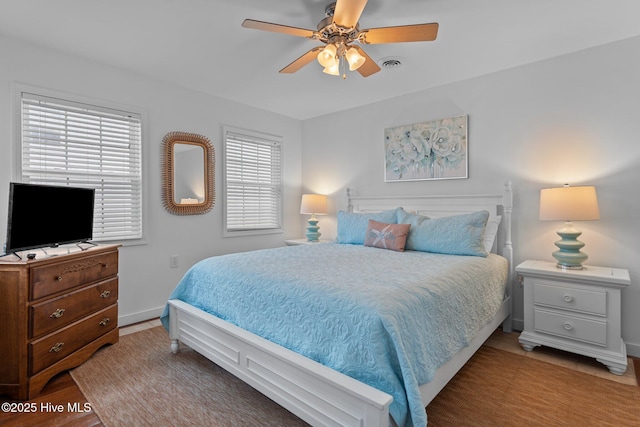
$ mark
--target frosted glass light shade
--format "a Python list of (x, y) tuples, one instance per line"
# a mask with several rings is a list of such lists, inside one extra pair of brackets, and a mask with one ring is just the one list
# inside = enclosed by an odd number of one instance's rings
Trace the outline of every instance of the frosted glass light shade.
[(330, 75), (339, 76), (340, 72), (339, 69), (339, 62), (337, 61), (336, 60), (335, 64), (329, 67), (324, 68), (323, 71), (325, 73)]
[(600, 217), (595, 187), (591, 186), (572, 187), (566, 186), (561, 188), (541, 189), (539, 216), (541, 220), (564, 220), (566, 225), (556, 232), (562, 238), (554, 243), (559, 249), (552, 254), (557, 261), (557, 267), (565, 269), (583, 269), (582, 263), (589, 257), (581, 249), (586, 245), (577, 238), (583, 233), (573, 225), (572, 220), (598, 220)]
[(317, 57), (318, 62), (325, 68), (330, 68), (338, 62), (336, 58), (337, 49), (334, 44), (329, 44), (321, 51), (320, 51)]
[(352, 47), (347, 50), (345, 55), (348, 62), (350, 71), (354, 71), (358, 69), (362, 65), (363, 65), (366, 59), (353, 47)]

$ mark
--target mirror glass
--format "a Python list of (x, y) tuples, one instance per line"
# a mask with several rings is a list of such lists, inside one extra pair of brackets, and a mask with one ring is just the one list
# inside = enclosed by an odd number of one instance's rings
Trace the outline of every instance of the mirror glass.
[(207, 213), (213, 206), (215, 193), (214, 188), (214, 175), (215, 159), (213, 147), (208, 139), (200, 135), (180, 132), (173, 132), (166, 135), (163, 139), (164, 146), (163, 155), (164, 168), (163, 173), (163, 203), (168, 211), (177, 215), (190, 215)]
[(173, 147), (174, 171), (174, 202), (177, 204), (200, 204), (204, 202), (205, 196), (205, 189), (204, 150), (202, 146), (180, 142), (176, 142)]

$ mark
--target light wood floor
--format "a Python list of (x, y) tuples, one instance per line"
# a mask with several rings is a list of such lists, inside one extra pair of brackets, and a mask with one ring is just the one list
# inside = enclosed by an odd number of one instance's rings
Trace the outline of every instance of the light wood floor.
[[(612, 375), (604, 366), (590, 358), (551, 349), (538, 347), (533, 352), (525, 352), (518, 344), (518, 333), (505, 334), (500, 331), (496, 331), (485, 344), (492, 347), (563, 366), (567, 368), (601, 377), (624, 384), (633, 385), (638, 385), (640, 374), (640, 359), (630, 358), (628, 370), (626, 374), (622, 376)], [(85, 427), (104, 426), (94, 411), (53, 413), (39, 410), (36, 414), (9, 414), (0, 412), (0, 424), (4, 427), (31, 427), (35, 425), (67, 425), (77, 427)], [(45, 387), (38, 397), (30, 401), (38, 405), (45, 404), (63, 405), (66, 409), (68, 402), (82, 404), (88, 402), (67, 371), (53, 378)], [(160, 325), (160, 321), (157, 319), (121, 328), (119, 332), (121, 336)]]
[(626, 373), (620, 376), (610, 373), (606, 366), (598, 362), (592, 358), (546, 347), (539, 346), (530, 352), (523, 350), (518, 341), (519, 332), (506, 334), (498, 330), (484, 343), (488, 346), (523, 356), (530, 357), (535, 359), (599, 377), (623, 384), (630, 385), (638, 385), (640, 374), (638, 366), (640, 366), (640, 359), (628, 357), (628, 365)]

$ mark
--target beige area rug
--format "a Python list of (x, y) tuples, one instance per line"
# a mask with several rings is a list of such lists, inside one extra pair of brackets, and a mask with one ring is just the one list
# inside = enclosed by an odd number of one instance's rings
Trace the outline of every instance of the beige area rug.
[[(118, 344), (104, 348), (70, 373), (106, 427), (131, 426), (304, 426), (304, 422), (202, 356), (182, 345), (179, 354), (170, 353), (168, 334), (161, 326), (121, 337)], [(483, 346), (427, 408), (429, 427), (504, 427), (508, 426), (571, 427), (613, 427), (640, 426), (640, 386), (628, 385), (488, 346)]]
[(180, 352), (174, 355), (170, 351), (170, 341), (164, 328), (156, 327), (120, 337), (120, 343), (103, 348), (81, 366), (71, 371), (72, 376), (98, 416), (106, 427), (131, 426), (276, 426), (308, 426), (303, 421), (194, 351), (181, 344)]

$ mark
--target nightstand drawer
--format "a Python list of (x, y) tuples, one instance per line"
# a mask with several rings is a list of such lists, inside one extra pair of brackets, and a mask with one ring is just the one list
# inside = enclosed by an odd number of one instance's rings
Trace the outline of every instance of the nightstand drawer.
[(607, 316), (607, 295), (605, 291), (594, 291), (574, 288), (536, 282), (534, 285), (534, 305), (542, 305), (597, 315), (602, 316)]
[(546, 333), (602, 346), (607, 346), (607, 323), (604, 321), (599, 321), (570, 316), (544, 310), (536, 309), (534, 315), (534, 330), (537, 332)]

